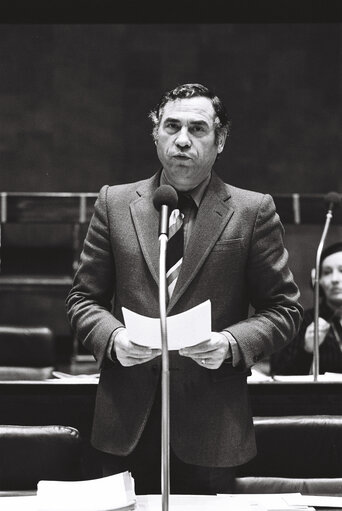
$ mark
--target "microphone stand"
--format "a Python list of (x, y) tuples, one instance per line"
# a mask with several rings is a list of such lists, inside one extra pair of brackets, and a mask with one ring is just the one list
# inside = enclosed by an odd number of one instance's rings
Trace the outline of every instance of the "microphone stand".
[(315, 273), (314, 282), (314, 348), (313, 365), (313, 369), (314, 381), (318, 381), (319, 369), (319, 337), (318, 333), (319, 309), (319, 272), (321, 256), (324, 244), (332, 217), (332, 212), (334, 204), (330, 202), (328, 211), (326, 215), (326, 219), (323, 231), (318, 247), (316, 255)]
[[(169, 444), (169, 408), (169, 360), (167, 334), (166, 311), (166, 298), (167, 294), (166, 277), (166, 257), (168, 238), (168, 228), (164, 226), (159, 237), (160, 256), (159, 259), (159, 297), (160, 319), (162, 350), (162, 412), (161, 435), (162, 464), (161, 475), (162, 503), (162, 511), (168, 511), (169, 507), (170, 481), (169, 466), (170, 451)], [(168, 206), (163, 205), (162, 208), (168, 208)], [(168, 215), (164, 216), (168, 219)]]

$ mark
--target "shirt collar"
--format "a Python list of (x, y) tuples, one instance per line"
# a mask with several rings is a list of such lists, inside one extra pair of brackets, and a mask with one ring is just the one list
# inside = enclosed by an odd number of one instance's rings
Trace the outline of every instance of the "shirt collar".
[[(204, 181), (203, 181), (193, 189), (190, 191), (186, 192), (187, 194), (191, 196), (195, 203), (198, 208), (200, 204), (206, 189), (210, 181), (211, 177), (211, 171), (207, 177), (206, 177)], [(162, 171), (160, 178), (160, 185), (164, 185), (165, 184), (169, 185), (171, 183), (169, 183), (163, 170)]]

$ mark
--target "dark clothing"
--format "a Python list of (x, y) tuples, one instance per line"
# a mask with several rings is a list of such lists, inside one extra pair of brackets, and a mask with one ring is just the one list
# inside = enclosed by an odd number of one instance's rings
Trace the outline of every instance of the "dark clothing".
[[(159, 384), (155, 401), (152, 407), (151, 412), (141, 437), (134, 451), (127, 456), (117, 456), (106, 453), (101, 454), (103, 473), (103, 477), (128, 470), (135, 480), (135, 494), (161, 494), (161, 386)], [(235, 467), (208, 467), (183, 463), (176, 455), (170, 446), (170, 494), (202, 494), (233, 493), (235, 480)]]
[[(271, 360), (271, 374), (296, 375), (309, 374), (312, 366), (313, 358), (313, 354), (308, 352), (304, 348), (304, 341), (306, 329), (314, 320), (314, 309), (310, 309), (305, 311), (302, 325), (298, 334), (293, 341), (280, 351), (272, 355)], [(334, 316), (334, 312), (327, 306), (325, 302), (322, 302), (319, 312), (319, 316), (328, 321), (331, 325), (325, 338), (319, 348), (319, 373), (322, 374), (328, 372), (342, 373), (342, 353), (341, 349), (342, 335), (342, 327), (338, 317)]]
[[(211, 300), (212, 332), (228, 331), (236, 341), (241, 357), (239, 364), (224, 363), (217, 369), (211, 370), (174, 351), (170, 351), (170, 444), (179, 459), (189, 465), (211, 467), (233, 467), (245, 463), (257, 453), (247, 381), (251, 366), (283, 346), (297, 334), (302, 316), (302, 307), (298, 304), (299, 292), (288, 266), (288, 255), (283, 242), (284, 231), (271, 196), (241, 189), (225, 184), (214, 172), (197, 210), (196, 221), (192, 227), (177, 282), (167, 306), (168, 316), (183, 312), (207, 300)], [(95, 357), (101, 368), (94, 413), (92, 445), (99, 450), (118, 456), (130, 456), (137, 447), (152, 409), (160, 379), (161, 356), (144, 363), (126, 367), (107, 357), (108, 346), (116, 329), (124, 326), (122, 306), (146, 317), (159, 318), (159, 249), (157, 240), (159, 215), (152, 201), (160, 182), (160, 172), (141, 182), (102, 188), (97, 199), (72, 289), (67, 299), (68, 315), (77, 337)], [(249, 316), (250, 304), (256, 313)]]

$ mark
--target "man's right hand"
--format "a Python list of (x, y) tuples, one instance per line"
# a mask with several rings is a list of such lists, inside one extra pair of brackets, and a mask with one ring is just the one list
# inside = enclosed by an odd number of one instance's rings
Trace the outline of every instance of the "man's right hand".
[(136, 344), (131, 341), (130, 340), (126, 329), (124, 328), (119, 331), (115, 337), (113, 348), (114, 352), (115, 350), (116, 357), (121, 364), (126, 367), (144, 363), (149, 361), (162, 354), (160, 349), (153, 349)]
[[(314, 350), (314, 322), (312, 322), (307, 328), (305, 335), (304, 348), (307, 352), (312, 353)], [(327, 321), (320, 317), (318, 320), (318, 333), (319, 345), (321, 345), (325, 338), (330, 327), (330, 325)]]

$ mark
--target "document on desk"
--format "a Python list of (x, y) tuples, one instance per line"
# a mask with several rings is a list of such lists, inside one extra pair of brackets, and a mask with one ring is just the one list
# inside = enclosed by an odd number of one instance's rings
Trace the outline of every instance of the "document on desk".
[(335, 509), (338, 508), (342, 508), (342, 496), (320, 496), (310, 495), (294, 494), (290, 494), (286, 496), (286, 501), (293, 506), (297, 505), (305, 505), (309, 506), (318, 507), (328, 508), (330, 507)]
[[(167, 317), (167, 328), (168, 350), (176, 350), (195, 345), (209, 339), (211, 335), (211, 302), (208, 300), (182, 313)], [(122, 306), (122, 308), (125, 324), (130, 340), (137, 344), (153, 348), (161, 348), (161, 338), (160, 319), (147, 317), (136, 313)]]
[(0, 496), (0, 507), (1, 511), (38, 511), (37, 504), (37, 496), (3, 496), (5, 497)]
[[(258, 504), (246, 505), (246, 502), (240, 503), (230, 503), (228, 508), (226, 498), (216, 495), (177, 495), (169, 495), (170, 511), (267, 511), (266, 508)], [(162, 511), (162, 499), (161, 495), (137, 495), (137, 511)], [(291, 508), (293, 511), (297, 508)]]
[(37, 511), (128, 511), (136, 508), (136, 497), (134, 491), (134, 481), (129, 472), (122, 472), (122, 473), (100, 478), (90, 480), (74, 481), (55, 481), (43, 480), (38, 482), (37, 501)]
[[(226, 497), (227, 509), (239, 509), (243, 510), (262, 509), (266, 511), (315, 511), (314, 508), (302, 501), (300, 501), (301, 495), (300, 493), (289, 494), (277, 493), (272, 494), (220, 494), (221, 497)], [(259, 506), (255, 508), (254, 506)]]

